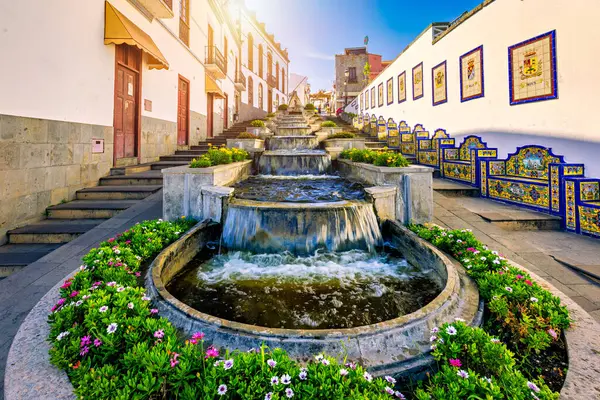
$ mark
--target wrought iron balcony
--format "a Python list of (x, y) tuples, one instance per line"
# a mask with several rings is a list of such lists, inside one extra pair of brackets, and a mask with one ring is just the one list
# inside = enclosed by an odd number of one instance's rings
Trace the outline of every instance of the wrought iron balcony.
[(239, 70), (237, 72), (236, 70), (235, 82), (235, 86), (237, 90), (242, 91), (246, 90), (246, 78), (244, 74)]
[(267, 83), (270, 87), (275, 88), (277, 88), (277, 81), (276, 76), (270, 73), (268, 73), (267, 76)]
[(224, 79), (226, 76), (226, 63), (225, 58), (218, 48), (215, 46), (206, 46), (205, 63), (205, 69), (213, 74), (216, 79)]

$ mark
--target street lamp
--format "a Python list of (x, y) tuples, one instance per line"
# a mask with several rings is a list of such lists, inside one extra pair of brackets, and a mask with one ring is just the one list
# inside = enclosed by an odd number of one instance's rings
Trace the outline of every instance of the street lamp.
[(349, 71), (347, 68), (344, 73), (345, 78), (344, 82), (345, 100), (344, 105), (344, 109), (347, 105), (347, 86), (349, 75)]

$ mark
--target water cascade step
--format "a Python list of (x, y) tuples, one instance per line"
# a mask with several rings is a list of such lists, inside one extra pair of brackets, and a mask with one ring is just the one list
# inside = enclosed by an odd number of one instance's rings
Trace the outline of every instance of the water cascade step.
[(331, 156), (324, 151), (320, 150), (270, 150), (264, 152), (261, 156), (259, 162), (259, 170), (261, 174), (270, 175), (285, 175), (289, 176), (300, 175), (312, 175), (325, 174), (329, 172), (331, 168)]
[(331, 252), (357, 249), (372, 252), (381, 244), (382, 236), (372, 204), (361, 200), (324, 203), (281, 203), (234, 199), (230, 202), (223, 230), (223, 244), (230, 250), (242, 250), (258, 253), (274, 253), (289, 251), (297, 255), (311, 255), (320, 248)]
[(301, 135), (299, 136), (275, 136), (269, 139), (268, 145), (270, 150), (287, 150), (300, 149), (298, 150), (315, 149), (319, 147), (318, 137), (311, 135)]

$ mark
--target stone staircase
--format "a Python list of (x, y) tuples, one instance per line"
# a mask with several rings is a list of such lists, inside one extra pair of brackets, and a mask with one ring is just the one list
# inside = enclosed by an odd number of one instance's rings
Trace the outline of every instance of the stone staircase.
[(372, 149), (382, 149), (387, 146), (387, 141), (380, 141), (376, 138), (374, 138), (363, 132), (359, 131), (350, 124), (349, 124), (340, 118), (337, 117), (327, 116), (326, 119), (335, 122), (338, 126), (343, 128), (345, 132), (346, 131), (355, 133), (357, 136), (365, 139), (365, 147)]
[(109, 176), (100, 178), (98, 186), (81, 189), (76, 192), (76, 198), (72, 201), (47, 207), (45, 220), (7, 231), (8, 243), (0, 247), (0, 279), (3, 278), (50, 253), (62, 245), (74, 239), (161, 189), (163, 180), (161, 170), (167, 168), (188, 165), (190, 161), (206, 153), (211, 145), (218, 146), (226, 143), (226, 138), (235, 138), (249, 126), (250, 121), (234, 125), (220, 136), (212, 138), (193, 146), (188, 150), (177, 150), (174, 155), (161, 156), (159, 161), (138, 165), (112, 168)]

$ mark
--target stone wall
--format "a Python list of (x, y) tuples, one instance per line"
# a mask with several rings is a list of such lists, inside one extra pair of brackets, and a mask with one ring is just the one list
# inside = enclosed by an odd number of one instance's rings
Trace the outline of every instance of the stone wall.
[[(99, 178), (108, 174), (112, 165), (113, 149), (113, 128), (109, 126), (102, 126), (22, 117), (0, 114), (0, 211), (0, 243), (6, 242), (6, 231), (42, 219), (46, 208), (61, 201), (74, 199), (76, 191), (85, 187), (97, 185)], [(104, 153), (92, 153), (92, 139), (104, 139)]]
[(197, 145), (198, 142), (206, 140), (207, 130), (207, 117), (204, 115), (190, 110), (190, 116), (191, 122), (190, 126), (189, 145)]
[(173, 154), (177, 148), (177, 123), (163, 120), (146, 116), (142, 116), (141, 129), (142, 136), (141, 155), (141, 163), (145, 163), (149, 162), (158, 161), (160, 156), (165, 155)]
[(240, 104), (239, 119), (240, 122), (245, 121), (250, 121), (263, 118), (266, 116), (267, 112), (263, 110), (247, 104), (243, 103)]

